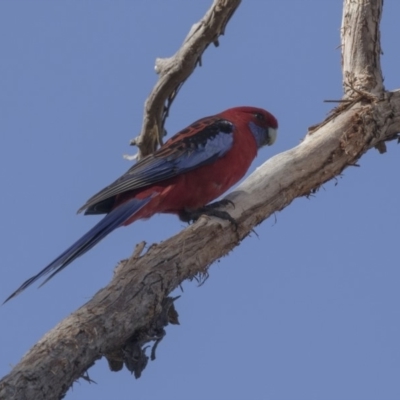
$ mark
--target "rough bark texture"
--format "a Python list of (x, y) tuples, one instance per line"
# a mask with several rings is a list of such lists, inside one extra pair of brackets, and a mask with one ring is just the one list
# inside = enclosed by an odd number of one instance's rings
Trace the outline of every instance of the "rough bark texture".
[(139, 149), (138, 159), (153, 152), (162, 141), (164, 134), (164, 124), (169, 112), (170, 107), (178, 92), (182, 85), (194, 70), (197, 64), (201, 65), (201, 58), (203, 53), (212, 42), (217, 46), (219, 45), (218, 40), (219, 36), (224, 34), (226, 26), (233, 14), (240, 4), (241, 0), (214, 0), (213, 4), (206, 14), (197, 24), (193, 25), (189, 33), (185, 39), (181, 47), (173, 57), (163, 59), (159, 58), (156, 61), (155, 70), (159, 76), (159, 80), (145, 103), (144, 116), (141, 135), (131, 141), (131, 145), (137, 145)]
[(145, 341), (162, 339), (164, 324), (177, 322), (168, 294), (183, 281), (207, 273), (207, 268), (217, 259), (228, 253), (248, 235), (254, 227), (273, 213), (289, 205), (295, 198), (313, 193), (325, 182), (331, 179), (356, 162), (367, 150), (376, 147), (384, 151), (384, 142), (397, 138), (400, 131), (400, 91), (387, 92), (383, 90), (380, 62), (379, 25), (383, 0), (345, 0), (342, 33), (343, 79), (346, 94), (345, 99), (324, 122), (313, 128), (300, 145), (270, 159), (228, 196), (237, 207), (227, 209), (240, 224), (237, 232), (229, 223), (204, 217), (175, 236), (159, 244), (151, 246), (145, 254), (140, 255), (144, 245), (139, 245), (134, 255), (119, 265), (110, 284), (99, 292), (87, 303), (59, 324), (36, 344), (0, 383), (0, 399), (53, 399), (62, 397), (75, 380), (82, 376), (93, 363), (104, 355), (108, 357), (111, 368), (120, 369), (123, 363), (140, 374), (147, 360), (143, 358), (142, 346)]
[(345, 94), (348, 96), (353, 94), (351, 87), (376, 93), (381, 93), (383, 89), (383, 81), (380, 61), (381, 49), (379, 24), (381, 17), (383, 5), (383, 1), (369, 0), (359, 0), (355, 1), (344, 1), (344, 6), (341, 31), (342, 47), (342, 56), (343, 82)]

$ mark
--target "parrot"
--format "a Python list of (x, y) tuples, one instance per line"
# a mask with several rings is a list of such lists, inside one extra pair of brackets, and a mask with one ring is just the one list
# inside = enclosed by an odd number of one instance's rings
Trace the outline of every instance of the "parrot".
[(244, 176), (261, 147), (274, 144), (277, 136), (278, 122), (273, 115), (264, 109), (247, 106), (241, 106), (228, 109), (218, 114), (200, 119), (174, 135), (153, 153), (140, 159), (125, 174), (90, 198), (78, 211), (86, 215), (107, 214), (97, 224), (42, 270), (27, 280), (5, 300), (3, 304), (19, 294), (39, 279), (50, 274), (41, 286), (79, 257), (92, 248), (116, 228), (128, 225), (139, 219), (146, 219), (158, 213), (168, 213), (177, 215), (182, 221), (189, 222), (197, 220), (203, 214), (228, 220), (236, 225), (236, 221), (227, 212), (217, 210), (218, 206), (226, 205), (223, 200), (208, 204), (220, 196)]

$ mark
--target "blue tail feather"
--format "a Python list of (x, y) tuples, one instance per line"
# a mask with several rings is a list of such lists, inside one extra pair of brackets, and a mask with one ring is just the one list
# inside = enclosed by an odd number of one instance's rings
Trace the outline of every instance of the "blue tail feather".
[(14, 292), (5, 300), (3, 304), (20, 293), (43, 276), (53, 272), (40, 286), (44, 284), (78, 257), (82, 255), (94, 246), (115, 229), (123, 224), (129, 218), (136, 213), (142, 208), (151, 200), (152, 196), (142, 199), (133, 199), (121, 205), (109, 213), (97, 224), (41, 271), (36, 275), (30, 278), (26, 281)]

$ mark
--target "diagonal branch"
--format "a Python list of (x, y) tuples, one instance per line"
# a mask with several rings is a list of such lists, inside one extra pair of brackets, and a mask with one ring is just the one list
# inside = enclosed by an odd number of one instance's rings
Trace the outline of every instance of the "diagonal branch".
[(57, 398), (98, 359), (120, 347), (139, 330), (143, 331), (153, 323), (154, 319), (163, 309), (162, 304), (167, 295), (185, 280), (207, 272), (207, 268), (217, 259), (228, 253), (250, 233), (251, 229), (273, 213), (286, 207), (297, 197), (303, 196), (315, 191), (324, 183), (342, 172), (347, 166), (355, 164), (362, 154), (382, 141), (394, 139), (400, 130), (400, 90), (389, 95), (382, 102), (365, 105), (358, 104), (340, 114), (305, 139), (300, 145), (269, 160), (228, 196), (237, 206), (230, 214), (239, 222), (239, 229), (236, 233), (229, 223), (203, 217), (195, 224), (160, 244), (152, 245), (143, 256), (136, 255), (129, 260), (122, 262), (110, 284), (99, 292), (87, 303), (59, 324), (35, 345), (0, 383), (0, 398), (12, 398), (15, 388), (22, 387), (19, 399), (44, 399)]
[(131, 141), (131, 145), (137, 145), (139, 149), (139, 158), (153, 152), (162, 141), (164, 134), (164, 125), (173, 101), (182, 85), (192, 73), (197, 65), (201, 63), (201, 58), (203, 53), (212, 42), (218, 47), (218, 40), (219, 36), (224, 34), (226, 26), (242, 0), (214, 0), (212, 5), (205, 15), (197, 24), (193, 25), (189, 33), (185, 39), (181, 47), (173, 57), (161, 59), (159, 57), (156, 61), (155, 69), (160, 78), (145, 103), (144, 117), (141, 134), (136, 138)]
[[(82, 376), (95, 361), (105, 355), (112, 355), (116, 370), (121, 367), (120, 354), (127, 366), (133, 364), (132, 370), (140, 372), (147, 361), (143, 356), (143, 343), (155, 339), (157, 344), (164, 334), (163, 328), (167, 322), (177, 322), (176, 315), (170, 308), (173, 300), (167, 296), (186, 279), (207, 274), (208, 267), (216, 260), (229, 252), (251, 233), (252, 228), (275, 212), (283, 209), (296, 198), (313, 193), (324, 183), (338, 175), (347, 167), (355, 164), (366, 151), (397, 138), (400, 131), (400, 91), (388, 92), (377, 92), (375, 84), (373, 97), (361, 91), (353, 100), (337, 108), (327, 120), (306, 136), (303, 142), (296, 147), (272, 158), (259, 168), (228, 197), (237, 207), (228, 210), (239, 223), (239, 228), (236, 232), (229, 223), (204, 217), (175, 236), (161, 243), (153, 245), (141, 256), (142, 244), (131, 258), (120, 263), (110, 284), (99, 292), (87, 303), (64, 320), (38, 342), (0, 383), (0, 398), (37, 399), (50, 399), (62, 397), (75, 380)], [(356, 11), (370, 16), (377, 2), (368, 3), (363, 0), (352, 1), (357, 7), (351, 8), (345, 7), (345, 17), (355, 25), (345, 27), (355, 33), (365, 22), (364, 18), (346, 14)], [(375, 70), (369, 69), (370, 76), (380, 76), (380, 66), (375, 64)], [(355, 66), (349, 73), (359, 77), (359, 72)], [(379, 32), (377, 17), (373, 31)], [(373, 48), (381, 48), (377, 42)], [(344, 34), (344, 47), (347, 40)], [(369, 88), (363, 85), (362, 90)]]

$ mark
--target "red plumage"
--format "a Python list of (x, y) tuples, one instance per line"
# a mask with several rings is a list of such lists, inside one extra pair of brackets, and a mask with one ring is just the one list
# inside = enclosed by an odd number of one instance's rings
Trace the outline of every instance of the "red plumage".
[(6, 301), (15, 296), (41, 277), (51, 273), (44, 283), (82, 254), (90, 249), (117, 227), (129, 224), (139, 219), (148, 218), (157, 213), (170, 213), (177, 214), (185, 221), (195, 219), (204, 212), (235, 222), (226, 212), (212, 211), (213, 207), (205, 207), (208, 203), (217, 198), (243, 177), (255, 157), (260, 147), (273, 144), (276, 137), (277, 121), (273, 115), (262, 109), (251, 107), (238, 107), (229, 109), (219, 114), (199, 120), (177, 134), (169, 140), (154, 153), (142, 159), (117, 180), (91, 198), (87, 202), (78, 212), (85, 210), (85, 214), (107, 214), (102, 220), (52, 262), (36, 275), (24, 282)]
[(239, 107), (237, 108), (229, 109), (212, 117), (205, 118), (189, 126), (186, 130), (182, 131), (166, 142), (163, 147), (168, 147), (183, 137), (187, 137), (195, 135), (205, 127), (219, 119), (226, 119), (234, 124), (233, 137), (233, 146), (226, 154), (211, 164), (205, 165), (183, 174), (143, 189), (118, 195), (115, 203), (114, 208), (132, 198), (143, 198), (156, 194), (148, 204), (124, 223), (125, 226), (137, 220), (150, 217), (157, 213), (169, 213), (178, 214), (183, 210), (195, 210), (204, 206), (224, 193), (244, 176), (257, 154), (257, 144), (248, 126), (248, 122), (254, 118), (254, 113), (262, 111), (266, 116), (265, 121), (275, 130), (278, 126), (275, 117), (263, 110), (250, 107)]

